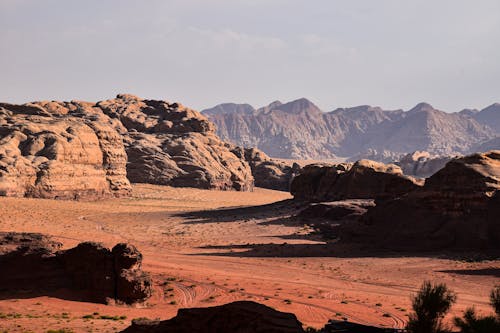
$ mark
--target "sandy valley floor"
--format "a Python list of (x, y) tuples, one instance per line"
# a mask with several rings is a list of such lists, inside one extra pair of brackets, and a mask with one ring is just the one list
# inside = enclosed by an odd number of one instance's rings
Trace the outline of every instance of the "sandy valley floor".
[[(68, 248), (87, 240), (100, 241), (111, 247), (118, 242), (132, 242), (144, 255), (144, 269), (152, 273), (155, 281), (155, 295), (142, 306), (104, 305), (72, 301), (44, 296), (35, 298), (4, 295), (0, 298), (0, 332), (45, 332), (69, 327), (74, 332), (116, 332), (128, 326), (133, 318), (142, 317), (168, 319), (175, 315), (178, 308), (218, 305), (236, 300), (255, 300), (282, 311), (293, 312), (307, 326), (320, 327), (330, 318), (347, 318), (353, 321), (393, 327), (403, 327), (410, 307), (410, 296), (425, 279), (445, 282), (458, 293), (458, 302), (452, 310), (457, 315), (472, 303), (483, 313), (489, 312), (488, 293), (495, 283), (500, 283), (500, 261), (467, 262), (434, 255), (413, 256), (394, 254), (361, 253), (356, 250), (333, 247), (309, 235), (310, 229), (290, 217), (290, 204), (274, 203), (291, 198), (288, 193), (259, 189), (252, 193), (222, 192), (135, 184), (133, 198), (107, 200), (95, 202), (78, 202), (7, 198), (0, 198), (0, 231), (40, 232), (52, 235)], [(119, 316), (119, 320), (97, 319), (101, 316)], [(82, 317), (93, 314), (94, 319)]]

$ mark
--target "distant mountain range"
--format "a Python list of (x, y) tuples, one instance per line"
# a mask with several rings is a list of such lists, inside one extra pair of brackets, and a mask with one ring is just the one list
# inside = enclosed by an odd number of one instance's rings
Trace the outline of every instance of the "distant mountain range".
[(442, 156), (463, 154), (495, 148), (500, 149), (500, 104), (496, 103), (482, 110), (468, 109), (453, 113), (448, 113), (436, 109), (426, 103), (420, 103), (410, 110), (387, 110), (366, 105), (348, 108), (341, 108), (325, 113), (309, 100), (302, 98), (285, 104), (276, 101), (264, 107), (257, 109), (248, 104), (225, 103), (202, 111), (217, 127), (217, 133), (224, 140), (246, 147), (257, 147), (273, 157), (299, 159), (327, 159), (346, 158), (351, 159), (368, 158), (385, 162), (398, 159), (404, 154), (419, 150)]

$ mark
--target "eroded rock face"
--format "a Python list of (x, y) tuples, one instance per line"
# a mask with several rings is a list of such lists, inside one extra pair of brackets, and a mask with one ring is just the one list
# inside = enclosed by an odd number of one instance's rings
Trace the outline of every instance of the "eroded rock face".
[(152, 281), (148, 274), (141, 270), (142, 255), (133, 245), (120, 243), (110, 250), (97, 243), (90, 242), (80, 243), (77, 247), (66, 250), (60, 250), (62, 245), (41, 234), (19, 233), (0, 233), (0, 266), (2, 270), (0, 277), (0, 293), (4, 292), (11, 293), (17, 291), (29, 292), (38, 295), (51, 295), (61, 289), (70, 290), (72, 299), (104, 303), (111, 299), (130, 304), (143, 301), (152, 295)]
[(390, 248), (431, 249), (456, 248), (472, 248), (477, 249), (500, 248), (500, 233), (498, 209), (500, 184), (500, 151), (492, 151), (485, 153), (472, 155), (452, 160), (442, 169), (425, 181), (424, 186), (404, 196), (378, 204), (366, 214), (361, 224), (344, 225), (343, 237), (347, 239), (367, 241)]
[(328, 164), (321, 164), (310, 164), (302, 168), (300, 175), (294, 178), (291, 184), (290, 193), (297, 199), (311, 201), (328, 201), (324, 198), (331, 196), (330, 192), (337, 180), (351, 168), (352, 164), (343, 163), (334, 165)]
[(132, 191), (128, 180), (135, 182), (214, 189), (247, 191), (253, 189), (253, 178), (248, 163), (230, 151), (229, 147), (216, 136), (214, 125), (199, 113), (176, 103), (169, 103), (165, 101), (144, 100), (132, 95), (119, 95), (114, 99), (95, 103), (74, 101), (70, 102), (37, 102), (20, 105), (0, 104), (0, 195), (72, 199), (127, 195)]
[[(125, 170), (127, 158), (120, 135), (108, 124), (87, 117), (83, 118), (67, 115), (67, 106), (61, 106), (61, 113), (51, 113), (51, 109), (42, 103), (21, 105), (0, 104), (0, 195), (9, 196), (72, 199), (96, 198), (128, 195), (131, 189)], [(73, 107), (78, 108), (77, 103)]]
[(244, 159), (250, 166), (254, 178), (255, 186), (265, 188), (283, 191), (289, 191), (292, 179), (299, 173), (301, 168), (298, 164), (294, 163), (290, 166), (283, 162), (273, 159), (272, 159), (263, 152), (255, 148), (249, 148), (233, 147), (231, 151), (239, 157)]
[(257, 147), (273, 157), (299, 159), (333, 159), (339, 156), (349, 157), (350, 161), (366, 159), (388, 162), (396, 161), (403, 155), (416, 150), (424, 150), (440, 156), (472, 153), (475, 145), (500, 135), (500, 104), (496, 104), (476, 113), (450, 113), (438, 110), (426, 103), (420, 103), (407, 112), (400, 110), (389, 111), (365, 105), (349, 108), (342, 108), (329, 112), (323, 112), (311, 102), (304, 98), (284, 104), (275, 102), (266, 107), (255, 109), (249, 105), (225, 104), (203, 111), (217, 126), (218, 133), (222, 139), (244, 147)]
[(177, 316), (169, 320), (162, 321), (140, 320), (134, 320), (131, 326), (121, 332), (128, 333), (199, 333), (211, 332), (224, 333), (299, 333), (304, 332), (302, 325), (293, 314), (280, 312), (264, 305), (249, 301), (239, 301), (219, 306), (204, 308), (179, 309)]
[(176, 103), (169, 103), (164, 101), (144, 100), (132, 95), (118, 95), (116, 99), (100, 102), (95, 105), (111, 118), (119, 120), (123, 127), (119, 129), (124, 137), (125, 148), (129, 157), (127, 168), (128, 179), (133, 182), (212, 189), (249, 191), (253, 189), (253, 179), (250, 168), (246, 162), (232, 153), (225, 143), (220, 140), (215, 133), (215, 126), (199, 113)]
[(386, 165), (382, 163), (368, 160), (361, 160), (353, 164), (321, 165), (311, 165), (304, 167), (300, 175), (294, 178), (291, 187), (291, 193), (297, 199), (312, 201), (331, 201), (349, 199), (373, 199), (382, 200), (397, 197), (412, 191), (419, 187), (420, 184), (413, 178), (403, 175), (402, 170), (397, 166), (392, 164)]

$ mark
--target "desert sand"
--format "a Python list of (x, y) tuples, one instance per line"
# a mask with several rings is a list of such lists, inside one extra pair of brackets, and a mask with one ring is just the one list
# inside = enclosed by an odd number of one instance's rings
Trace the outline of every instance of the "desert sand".
[[(422, 254), (378, 253), (355, 247), (341, 247), (325, 243), (300, 221), (290, 217), (296, 205), (281, 201), (292, 199), (288, 193), (261, 189), (250, 192), (226, 192), (148, 185), (133, 185), (133, 197), (87, 202), (16, 198), (0, 198), (0, 231), (35, 232), (49, 234), (69, 248), (82, 241), (99, 241), (110, 247), (119, 242), (131, 242), (144, 254), (144, 270), (151, 272), (155, 283), (155, 295), (144, 304), (129, 306), (117, 304), (97, 304), (74, 301), (62, 291), (58, 295), (40, 296), (21, 292), (0, 295), (0, 332), (45, 332), (49, 330), (68, 329), (74, 332), (116, 332), (128, 326), (133, 318), (143, 317), (166, 319), (174, 317), (179, 307), (202, 307), (222, 304), (237, 300), (253, 300), (296, 315), (305, 326), (320, 327), (333, 318), (389, 327), (403, 327), (411, 307), (410, 297), (425, 279), (447, 283), (459, 295), (450, 315), (459, 315), (468, 306), (475, 305), (479, 313), (489, 313), (488, 294), (492, 287), (500, 282), (500, 260), (470, 262), (443, 254), (427, 253)], [(109, 316), (117, 319), (100, 319)]]

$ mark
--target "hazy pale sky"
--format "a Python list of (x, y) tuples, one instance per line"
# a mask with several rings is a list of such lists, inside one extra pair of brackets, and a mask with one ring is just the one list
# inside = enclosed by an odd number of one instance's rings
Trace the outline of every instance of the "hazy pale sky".
[(494, 102), (500, 102), (500, 1), (496, 0), (169, 0), (117, 1), (95, 0), (0, 0), (0, 101), (17, 102), (45, 99), (79, 99), (95, 101), (114, 97), (117, 93), (126, 92), (149, 98), (157, 98), (180, 102), (197, 110), (225, 102), (246, 102), (258, 107), (277, 99), (287, 101), (306, 96), (326, 111), (339, 107), (366, 104), (408, 109), (423, 100), (447, 111), (457, 111), (466, 107), (482, 108)]

